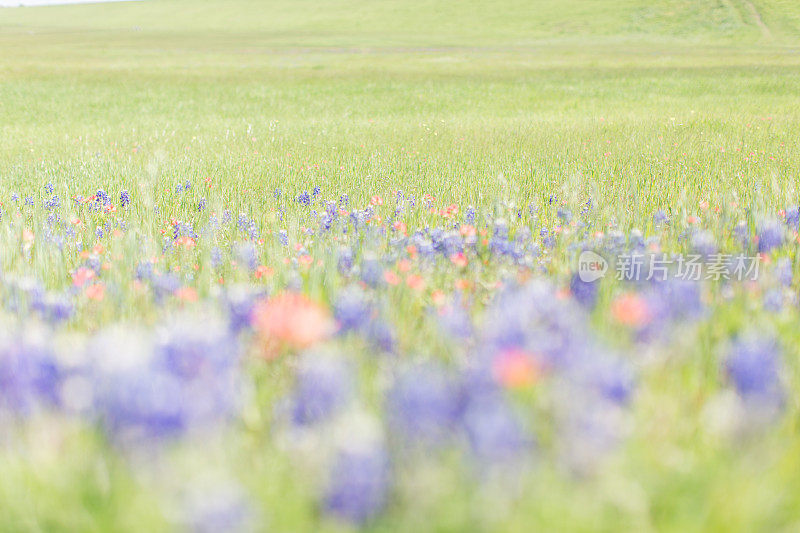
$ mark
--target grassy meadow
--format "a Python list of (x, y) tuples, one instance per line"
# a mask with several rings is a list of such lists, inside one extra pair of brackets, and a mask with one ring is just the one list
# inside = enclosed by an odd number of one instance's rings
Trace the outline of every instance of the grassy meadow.
[[(152, 1), (0, 9), (0, 531), (532, 531), (792, 531), (800, 525), (800, 374), (797, 244), (800, 160), (800, 6), (789, 0), (406, 1), (302, 0)], [(707, 280), (671, 286), (605, 278), (586, 288), (576, 280), (576, 256), (589, 248), (608, 258), (625, 253), (757, 256), (762, 269), (752, 282)]]

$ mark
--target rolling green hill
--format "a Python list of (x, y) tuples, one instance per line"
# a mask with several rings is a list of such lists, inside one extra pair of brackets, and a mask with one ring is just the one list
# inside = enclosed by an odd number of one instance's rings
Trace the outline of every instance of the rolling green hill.
[(55, 33), (95, 32), (138, 42), (163, 33), (175, 36), (224, 37), (265, 46), (530, 46), (548, 42), (577, 42), (590, 37), (592, 41), (649, 41), (723, 43), (796, 43), (800, 30), (800, 5), (789, 0), (664, 0), (653, 2), (641, 0), (550, 1), (544, 0), (503, 0), (498, 2), (441, 0), (430, 2), (395, 0), (376, 2), (361, 0), (300, 0), (292, 2), (233, 0), (232, 2), (157, 1), (9, 9), (0, 12), (0, 27), (3, 31)]

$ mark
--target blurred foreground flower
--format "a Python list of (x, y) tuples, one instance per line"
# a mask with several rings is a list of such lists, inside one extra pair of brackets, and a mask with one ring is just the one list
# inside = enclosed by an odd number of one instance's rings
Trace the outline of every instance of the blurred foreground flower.
[(753, 414), (772, 419), (783, 408), (784, 398), (784, 391), (780, 380), (781, 362), (779, 347), (776, 341), (772, 338), (753, 335), (741, 338), (734, 342), (725, 361), (725, 369), (729, 378), (740, 396)]
[(334, 324), (327, 310), (303, 295), (295, 293), (287, 292), (256, 304), (252, 313), (252, 325), (261, 338), (265, 357), (270, 358), (277, 356), (283, 349), (296, 350), (305, 349), (330, 336), (334, 330)]

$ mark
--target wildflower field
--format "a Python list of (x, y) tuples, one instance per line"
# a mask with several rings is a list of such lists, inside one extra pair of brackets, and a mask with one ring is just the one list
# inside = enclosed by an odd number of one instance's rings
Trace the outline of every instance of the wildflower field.
[(796, 531), (800, 525), (800, 323), (798, 232), (800, 221), (800, 6), (788, 0), (407, 1), (299, 0), (292, 2), (154, 0), (139, 2), (0, 9), (0, 531)]

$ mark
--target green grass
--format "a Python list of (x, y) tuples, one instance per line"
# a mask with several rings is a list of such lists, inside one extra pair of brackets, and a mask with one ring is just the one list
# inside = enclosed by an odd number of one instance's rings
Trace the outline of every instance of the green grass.
[[(290, 201), (285, 223), (278, 223), (271, 192), (280, 186), (288, 199), (319, 184), (330, 194), (349, 193), (355, 206), (400, 189), (408, 194), (437, 196), (437, 204), (505, 209), (557, 195), (574, 207), (593, 197), (599, 226), (615, 221), (622, 230), (647, 226), (654, 210), (666, 209), (678, 220), (698, 212), (698, 202), (746, 207), (753, 219), (797, 201), (800, 166), (800, 5), (788, 0), (662, 0), (441, 2), (331, 0), (282, 2), (160, 1), (0, 10), (0, 205), (8, 206), (13, 192), (30, 193), (52, 181), (65, 198), (101, 189), (133, 191), (136, 227), (113, 251), (125, 267), (108, 275), (122, 284), (140, 257), (159, 253), (160, 233), (171, 219), (193, 216), (193, 202), (205, 194), (212, 209), (246, 213), (273, 231), (284, 226), (296, 240), (306, 219)], [(577, 487), (548, 466), (519, 490), (530, 503), (503, 520), (478, 510), (495, 507), (490, 495), (468, 491), (451, 469), (429, 473), (439, 485), (456, 488), (422, 502), (413, 479), (400, 489), (402, 500), (374, 527), (378, 530), (530, 530), (531, 523), (545, 530), (794, 530), (800, 515), (796, 405), (792, 416), (761, 441), (722, 445), (701, 433), (703, 420), (696, 407), (719, 379), (702, 364), (711, 347), (750, 319), (744, 304), (734, 315), (678, 340), (672, 350), (697, 358), (665, 362), (647, 375), (635, 416), (638, 429), (621, 458), (603, 475)], [(165, 527), (155, 501), (117, 460), (97, 450), (104, 446), (91, 430), (58, 427), (68, 444), (50, 443), (41, 456), (11, 447), (0, 448), (0, 531), (92, 531), (155, 530)], [(320, 527), (309, 489), (270, 439), (264, 413), (250, 414), (234, 447), (218, 451), (219, 461), (237, 472), (271, 514), (264, 519), (280, 531), (310, 531)], [(34, 250), (32, 259), (15, 252), (0, 254), (2, 272), (35, 275), (51, 288), (66, 286), (78, 259)], [(72, 330), (92, 330), (118, 319), (157, 321), (160, 315), (125, 286), (120, 297), (82, 315)], [(325, 296), (335, 281), (329, 273), (316, 271), (303, 280), (306, 292)], [(43, 221), (30, 216), (0, 236), (1, 246), (17, 246), (22, 225), (41, 233)], [(408, 336), (425, 325), (415, 302), (398, 304)], [(268, 404), (286, 385), (280, 370), (259, 370), (274, 390), (259, 390)], [(777, 326), (795, 358), (798, 333), (786, 316)], [(196, 186), (183, 203), (169, 200), (176, 184), (189, 180)], [(214, 274), (203, 272), (196, 281), (202, 296), (214, 295)], [(284, 252), (269, 242), (264, 255), (276, 266)], [(189, 458), (182, 467), (189, 471), (204, 460)], [(792, 360), (789, 380), (797, 383), (797, 364)], [(331, 264), (335, 250), (317, 250)], [(231, 280), (244, 281), (247, 276), (230, 271)]]
[[(693, 198), (719, 194), (718, 179), (727, 180), (726, 192), (746, 197), (755, 189), (739, 174), (785, 190), (795, 169), (798, 73), (797, 33), (775, 29), (776, 38), (764, 41), (746, 20), (732, 28), (716, 19), (742, 18), (736, 2), (665, 2), (647, 9), (636, 2), (574, 2), (557, 8), (511, 3), (471, 10), (459, 3), (441, 2), (425, 11), (407, 3), (325, 2), (312, 9), (301, 2), (290, 5), (139, 2), (118, 4), (14, 9), (0, 11), (0, 42), (6, 52), (0, 62), (2, 144), (0, 169), (8, 185), (54, 178), (84, 180), (85, 165), (99, 165), (122, 180), (141, 181), (156, 160), (163, 177), (209, 176), (259, 187), (287, 181), (299, 190), (318, 176), (288, 171), (287, 164), (320, 164), (328, 182), (368, 194), (396, 186), (435, 190), (454, 201), (480, 202), (475, 195), (494, 195), (498, 176), (524, 194), (554, 190), (567, 178), (588, 183), (612, 179), (600, 189), (612, 199), (636, 193), (639, 205), (671, 203), (681, 191)], [(789, 22), (792, 7), (769, 3), (763, 10)], [(736, 150), (756, 151), (761, 157), (746, 162)], [(419, 152), (418, 157), (397, 156), (400, 149)], [(562, 27), (572, 20), (574, 32)]]

